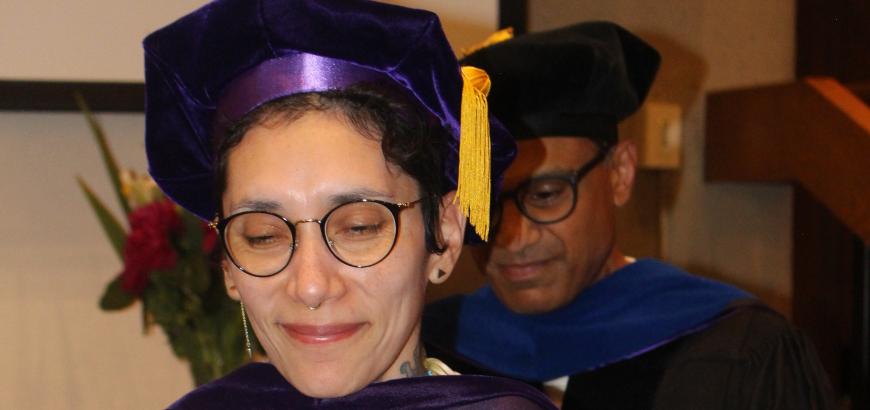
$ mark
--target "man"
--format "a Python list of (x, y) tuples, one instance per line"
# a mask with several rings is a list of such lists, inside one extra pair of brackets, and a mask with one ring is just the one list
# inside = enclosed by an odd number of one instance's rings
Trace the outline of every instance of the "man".
[(470, 54), (462, 63), (487, 70), (492, 78), (490, 109), (518, 139), (519, 155), (506, 174), (500, 206), (495, 208), (489, 245), (475, 251), (475, 258), (492, 283), (472, 294), (445, 299), (426, 308), (423, 333), (431, 354), (447, 359), (459, 371), (506, 375), (538, 384), (558, 386), (553, 398), (569, 409), (811, 409), (831, 407), (828, 382), (808, 341), (794, 330), (781, 317), (738, 288), (690, 275), (654, 259), (635, 260), (621, 253), (615, 242), (615, 211), (630, 199), (636, 164), (636, 148), (631, 142), (617, 140), (617, 123), (635, 111), (643, 102), (659, 65), (659, 53), (634, 35), (611, 23), (598, 22), (577, 25), (500, 42)]

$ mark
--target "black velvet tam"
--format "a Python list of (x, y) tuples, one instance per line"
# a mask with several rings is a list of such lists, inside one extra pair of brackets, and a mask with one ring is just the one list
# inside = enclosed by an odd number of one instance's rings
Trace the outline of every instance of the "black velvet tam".
[(524, 35), (483, 48), (464, 58), (460, 63), (482, 68), (488, 72), (493, 83), (489, 98), (490, 110), (511, 132), (517, 139), (532, 138), (543, 136), (581, 136), (609, 143), (617, 140), (617, 124), (639, 108), (646, 96), (660, 64), (660, 54), (645, 42), (618, 25), (608, 22), (586, 22), (548, 31)]
[[(419, 104), (453, 136), (445, 165), (448, 190), (456, 187), (462, 93), (463, 84), (459, 66), (442, 30), (438, 17), (431, 12), (366, 1), (350, 0), (220, 0), (210, 3), (149, 36), (144, 40), (146, 88), (146, 147), (151, 175), (168, 196), (203, 219), (211, 219), (216, 213), (216, 202), (213, 145), (216, 124), (231, 123), (266, 102), (292, 94), (340, 89), (363, 83), (387, 84)], [(496, 184), (515, 153), (515, 144), (507, 131), (497, 123), (491, 123), (492, 184)]]

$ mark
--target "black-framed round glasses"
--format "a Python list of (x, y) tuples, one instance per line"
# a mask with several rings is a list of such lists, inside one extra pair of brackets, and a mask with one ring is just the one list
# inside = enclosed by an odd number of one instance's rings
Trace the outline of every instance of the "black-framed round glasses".
[(493, 214), (493, 232), (497, 232), (501, 222), (504, 202), (512, 199), (520, 213), (532, 221), (541, 224), (550, 224), (562, 221), (568, 217), (576, 207), (578, 192), (577, 187), (579, 183), (585, 176), (605, 159), (610, 151), (610, 145), (601, 145), (596, 155), (573, 173), (565, 175), (547, 176), (531, 178), (521, 183), (514, 190), (502, 192)]
[(229, 258), (238, 269), (253, 276), (265, 277), (277, 274), (289, 264), (295, 249), (299, 246), (296, 229), (296, 224), (312, 222), (319, 224), (323, 239), (331, 253), (344, 264), (359, 268), (375, 265), (387, 257), (395, 245), (399, 227), (399, 213), (419, 202), (393, 203), (377, 200), (361, 199), (338, 205), (319, 219), (305, 219), (292, 222), (280, 215), (265, 211), (243, 211), (215, 222), (211, 225), (218, 231)]

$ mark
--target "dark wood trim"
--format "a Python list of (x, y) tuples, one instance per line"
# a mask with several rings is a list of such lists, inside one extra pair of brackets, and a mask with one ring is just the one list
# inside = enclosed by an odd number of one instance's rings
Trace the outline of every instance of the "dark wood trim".
[(63, 82), (41, 81), (0, 81), (0, 111), (79, 111), (72, 94), (79, 91), (84, 97), (93, 111), (110, 112), (144, 112), (144, 84), (131, 82)]
[(707, 104), (705, 152), (705, 178), (711, 181), (798, 182), (830, 210), (845, 225), (870, 246), (870, 203), (865, 199), (870, 197), (870, 180), (866, 160), (870, 155), (870, 109), (835, 81), (828, 79), (809, 78), (790, 84), (758, 87), (750, 89), (714, 92), (708, 95)]
[(853, 342), (853, 349), (855, 357), (853, 361), (854, 365), (851, 382), (852, 402), (852, 409), (865, 409), (870, 408), (870, 394), (867, 390), (867, 386), (870, 386), (870, 246), (861, 243), (858, 247), (859, 262), (856, 267), (854, 323)]
[(842, 82), (850, 82), (870, 80), (870, 53), (866, 52), (870, 39), (870, 27), (867, 23), (870, 18), (870, 3), (865, 0), (796, 0), (795, 34), (796, 38), (795, 72), (797, 77), (810, 76), (831, 76)]
[(863, 243), (808, 191), (799, 185), (795, 185), (793, 193), (793, 246), (792, 250), (793, 280), (793, 297), (792, 316), (795, 324), (809, 336), (813, 343), (838, 397), (851, 394), (853, 401), (860, 392), (856, 392), (853, 387), (856, 370), (854, 355), (861, 354), (854, 342), (859, 331), (853, 312), (857, 312), (858, 299), (853, 297), (859, 293), (856, 268), (859, 256), (856, 252), (856, 245)]
[(499, 0), (498, 21), (499, 28), (513, 27), (515, 35), (523, 34), (527, 32), (527, 18), (528, 14), (527, 9), (527, 0)]

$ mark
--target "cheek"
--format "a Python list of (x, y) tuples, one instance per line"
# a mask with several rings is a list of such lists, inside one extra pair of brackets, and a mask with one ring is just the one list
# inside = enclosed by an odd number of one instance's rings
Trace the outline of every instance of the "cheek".
[(427, 278), (424, 272), (426, 268), (426, 260), (420, 255), (405, 255), (405, 257), (393, 256), (384, 261), (375, 274), (365, 275), (359, 285), (371, 300), (382, 306), (388, 311), (392, 310), (391, 305), (395, 305), (400, 303), (405, 304), (416, 301), (422, 303)]
[(552, 227), (553, 236), (558, 238), (559, 243), (554, 245), (563, 246), (567, 271), (565, 280), (576, 283), (585, 281), (586, 276), (594, 275), (607, 258), (614, 244), (615, 234), (614, 209), (603, 201), (590, 201), (584, 204), (578, 203), (578, 213), (561, 225)]
[(422, 241), (406, 241), (406, 243), (399, 242), (389, 257), (380, 264), (376, 265), (377, 271), (375, 275), (366, 275), (364, 280), (360, 285), (366, 293), (369, 301), (377, 304), (380, 314), (389, 326), (394, 327), (405, 328), (414, 324), (423, 304), (427, 279), (425, 271), (428, 264), (428, 255), (422, 245)]
[(245, 303), (245, 308), (249, 315), (259, 318), (266, 318), (271, 307), (277, 304), (283, 292), (284, 283), (280, 275), (262, 278), (254, 277), (232, 268), (230, 274), (234, 283), (240, 302)]

